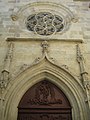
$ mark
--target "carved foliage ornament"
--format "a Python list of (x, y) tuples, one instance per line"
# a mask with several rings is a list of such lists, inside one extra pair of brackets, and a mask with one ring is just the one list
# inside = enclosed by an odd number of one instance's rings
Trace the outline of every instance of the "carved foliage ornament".
[(47, 35), (52, 35), (53, 33), (60, 32), (63, 30), (64, 26), (64, 22), (62, 18), (63, 17), (61, 17), (57, 15), (53, 15), (52, 13), (48, 12), (41, 12), (37, 14), (33, 14), (28, 17), (26, 21), (26, 25), (28, 30), (30, 31), (34, 31), (36, 33), (40, 35), (49, 36)]

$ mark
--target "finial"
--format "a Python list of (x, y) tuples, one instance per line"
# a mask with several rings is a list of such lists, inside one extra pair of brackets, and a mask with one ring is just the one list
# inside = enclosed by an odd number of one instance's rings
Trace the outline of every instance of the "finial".
[(44, 53), (48, 52), (48, 49), (49, 45), (47, 41), (46, 40), (41, 43), (41, 47), (43, 48), (42, 52)]

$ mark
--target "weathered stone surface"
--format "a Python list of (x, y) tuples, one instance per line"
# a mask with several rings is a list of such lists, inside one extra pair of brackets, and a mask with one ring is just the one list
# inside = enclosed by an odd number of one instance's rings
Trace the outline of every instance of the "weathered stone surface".
[[(77, 118), (73, 115), (73, 120), (89, 120), (89, 116), (86, 114), (89, 114), (87, 104), (88, 100), (90, 105), (90, 90), (89, 93), (86, 87), (86, 94), (83, 90), (85, 86), (83, 86), (82, 81), (86, 80), (86, 79), (90, 80), (90, 10), (89, 6), (90, 2), (82, 0), (83, 1), (69, 0), (42, 0), (0, 0), (0, 76), (4, 75), (2, 71), (6, 70), (5, 69), (6, 60), (8, 65), (8, 71), (6, 71), (6, 74), (9, 70), (10, 73), (8, 77), (9, 83), (6, 88), (0, 89), (0, 120), (17, 120), (16, 116), (17, 116), (17, 106), (19, 102), (20, 98), (25, 92), (31, 86), (38, 81), (46, 77), (53, 81), (57, 85), (64, 90), (64, 92), (69, 91), (66, 93), (68, 98), (70, 99), (75, 103), (71, 106), (77, 105), (74, 109), (77, 114), (79, 110), (84, 112), (77, 116)], [(49, 13), (60, 15), (67, 20), (68, 27), (66, 29), (62, 34), (58, 32), (49, 36), (45, 36), (37, 34), (34, 30), (32, 31), (28, 31), (25, 23), (28, 16), (32, 14), (36, 14), (39, 12), (51, 12)], [(42, 49), (41, 43), (45, 40), (49, 43), (48, 49), (48, 53), (43, 54)], [(8, 45), (13, 42), (13, 45), (10, 49)], [(80, 46), (80, 52), (77, 48), (77, 44)], [(17, 95), (17, 99), (14, 104), (13, 101)], [(15, 111), (13, 109), (10, 105), (10, 101), (13, 107), (15, 107)], [(67, 83), (66, 90), (63, 88)], [(13, 95), (13, 91), (15, 92), (15, 96)], [(12, 114), (8, 113), (12, 110)], [(44, 73), (41, 72), (43, 68)], [(78, 52), (78, 59), (77, 56), (77, 50)], [(13, 38), (8, 40), (7, 38)], [(81, 72), (83, 68), (83, 74)], [(4, 84), (0, 83), (0, 86)], [(0, 77), (0, 82), (2, 81)], [(81, 108), (78, 110), (79, 106)], [(2, 78), (5, 80), (5, 77)], [(71, 93), (71, 96), (68, 94)], [(69, 72), (65, 72), (65, 70)], [(29, 82), (31, 79), (31, 83)], [(18, 91), (18, 95), (16, 91)], [(30, 72), (30, 77), (29, 75)], [(26, 84), (25, 82), (26, 79)], [(14, 113), (15, 112), (15, 116)]]

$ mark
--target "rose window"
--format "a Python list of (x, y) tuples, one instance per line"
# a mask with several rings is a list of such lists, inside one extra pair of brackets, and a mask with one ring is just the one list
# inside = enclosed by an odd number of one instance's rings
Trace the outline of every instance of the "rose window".
[(59, 15), (54, 15), (48, 12), (41, 12), (37, 14), (33, 14), (28, 17), (26, 23), (27, 28), (29, 31), (33, 31), (40, 35), (42, 35), (46, 36), (51, 35), (56, 32), (61, 32), (63, 30), (64, 26), (64, 22), (62, 18), (63, 17), (57, 16)]

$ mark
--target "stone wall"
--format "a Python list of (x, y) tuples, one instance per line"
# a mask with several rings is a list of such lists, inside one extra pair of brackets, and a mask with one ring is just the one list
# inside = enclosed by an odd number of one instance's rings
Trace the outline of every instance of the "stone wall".
[[(32, 1), (26, 0), (27, 1), (17, 0), (9, 0), (3, 1), (1, 0), (0, 3), (0, 40), (1, 45), (0, 47), (2, 51), (1, 53), (0, 51), (0, 56), (1, 62), (0, 66), (2, 66), (2, 63), (6, 52), (6, 44), (8, 43), (4, 42), (9, 37), (33, 37), (33, 33), (30, 34), (30, 33), (31, 32), (27, 31), (27, 28), (23, 28), (23, 24), (20, 25), (18, 21), (12, 21), (11, 16), (14, 13), (18, 11), (21, 7), (25, 5), (34, 2)], [(83, 50), (85, 57), (86, 55), (89, 59), (89, 46), (90, 30), (90, 16), (89, 14), (90, 10), (89, 6), (89, 2), (84, 2), (74, 1), (74, 2), (71, 0), (66, 1), (64, 0), (63, 3), (62, 2), (62, 0), (57, 0), (54, 2), (62, 4), (64, 4), (63, 5), (67, 7), (74, 13), (78, 20), (76, 23), (72, 23), (68, 31), (61, 35), (59, 36), (57, 33), (57, 38), (72, 39), (81, 39), (85, 42), (83, 43), (86, 51)], [(87, 60), (87, 67), (89, 67), (90, 65), (88, 59)], [(34, 1), (35, 2), (40, 2), (38, 1)], [(34, 10), (35, 12), (35, 7)], [(52, 2), (51, 0), (50, 2)], [(52, 37), (54, 37), (53, 35)], [(4, 46), (5, 44), (5, 48)], [(51, 36), (50, 37), (51, 39)], [(56, 36), (55, 37), (56, 39)], [(5, 54), (2, 54), (3, 53)]]
[[(0, 100), (5, 99), (6, 92), (7, 94), (8, 92), (8, 88), (7, 90), (8, 83), (13, 84), (13, 81), (17, 75), (24, 71), (28, 66), (32, 65), (37, 58), (42, 56), (43, 52), (42, 53), (43, 48), (41, 45), (43, 41), (47, 41), (48, 45), (48, 55), (52, 61), (53, 61), (59, 66), (60, 66), (70, 72), (73, 76), (77, 78), (77, 80), (83, 88), (86, 87), (87, 96), (88, 96), (87, 100), (90, 105), (90, 82), (86, 82), (90, 80), (90, 70), (89, 72), (90, 66), (90, 16), (90, 9), (89, 5), (90, 5), (89, 1), (85, 2), (69, 0), (64, 0), (62, 3), (62, 0), (48, 0), (50, 1), (44, 0), (45, 1), (41, 0), (0, 0), (0, 77), (0, 85), (2, 89), (0, 89), (1, 93), (0, 94)], [(49, 36), (45, 36), (39, 35), (34, 32), (28, 31), (26, 27), (25, 21), (28, 16), (33, 13), (43, 12), (41, 11), (47, 11), (53, 14), (58, 14), (56, 15), (62, 14), (63, 18), (66, 20), (67, 28), (63, 33), (56, 33)], [(3, 78), (5, 72), (5, 74), (7, 79)], [(2, 120), (4, 120), (2, 113), (1, 109)], [(2, 83), (4, 79), (5, 79), (5, 83)], [(81, 82), (85, 81), (85, 85)], [(78, 47), (76, 46), (79, 45)], [(8, 75), (9, 72), (9, 77)], [(1, 105), (2, 107), (2, 102)]]

